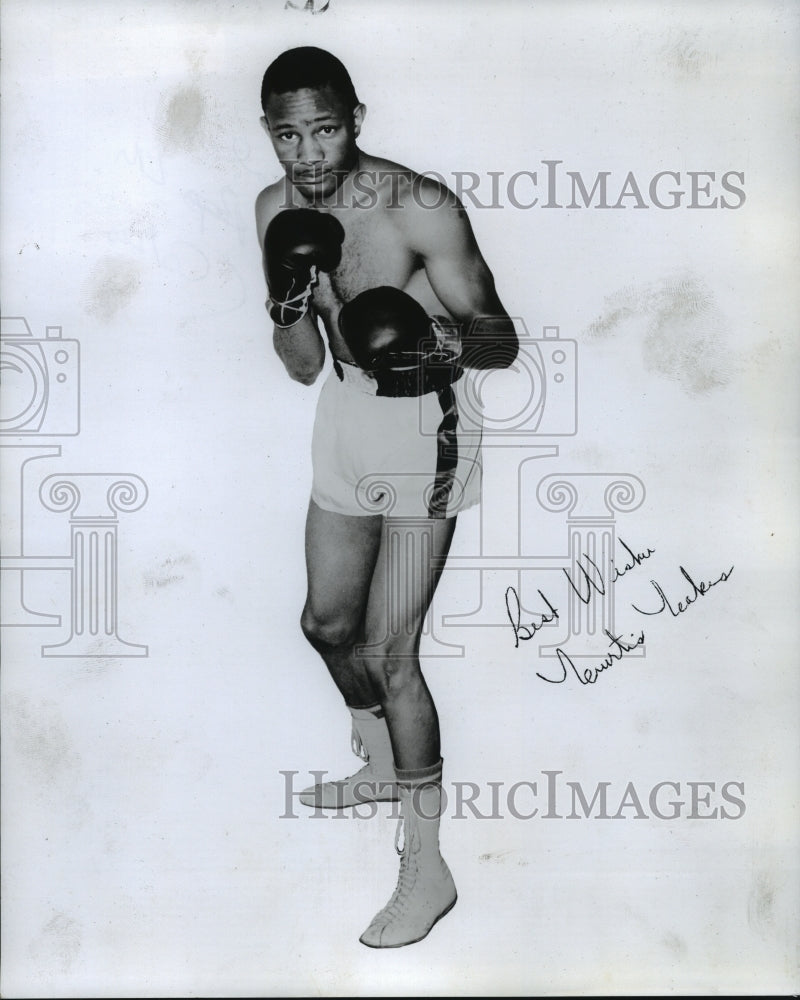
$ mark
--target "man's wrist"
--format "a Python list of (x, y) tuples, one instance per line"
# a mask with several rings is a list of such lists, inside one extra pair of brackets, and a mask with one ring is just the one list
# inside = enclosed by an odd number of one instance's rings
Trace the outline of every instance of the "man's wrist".
[(277, 326), (285, 329), (295, 325), (307, 315), (309, 310), (309, 303), (317, 277), (318, 271), (316, 265), (311, 265), (306, 283), (299, 293), (282, 298), (276, 298), (268, 287), (269, 295), (265, 304), (270, 315)]
[(456, 321), (441, 315), (432, 315), (430, 319), (431, 336), (435, 339), (434, 354), (439, 357), (446, 360), (454, 360), (462, 354), (462, 325)]
[(288, 303), (279, 302), (269, 296), (264, 304), (274, 324), (281, 329), (288, 329), (294, 326), (308, 315), (308, 307), (298, 307)]

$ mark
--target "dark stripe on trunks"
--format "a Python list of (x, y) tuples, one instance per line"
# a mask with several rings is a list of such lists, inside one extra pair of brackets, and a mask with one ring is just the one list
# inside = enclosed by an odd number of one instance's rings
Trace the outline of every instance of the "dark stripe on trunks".
[(438, 390), (437, 394), (443, 413), (443, 418), (437, 430), (437, 463), (434, 486), (428, 506), (428, 517), (433, 518), (446, 518), (458, 462), (458, 443), (457, 434), (458, 414), (457, 403), (452, 384)]

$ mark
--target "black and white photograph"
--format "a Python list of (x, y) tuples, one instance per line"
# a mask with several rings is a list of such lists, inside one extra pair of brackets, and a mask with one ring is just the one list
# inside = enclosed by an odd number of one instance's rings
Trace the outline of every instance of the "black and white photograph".
[(9, 997), (796, 995), (800, 982), (798, 574), (798, 430), (800, 8), (788, 1), (734, 2), (231, 0), (5, 0), (0, 14), (2, 343), (0, 347), (2, 847), (2, 996)]

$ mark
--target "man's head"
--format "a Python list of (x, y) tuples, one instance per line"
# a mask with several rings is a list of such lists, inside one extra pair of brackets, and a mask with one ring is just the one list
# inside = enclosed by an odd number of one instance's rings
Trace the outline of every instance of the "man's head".
[(357, 162), (358, 154), (356, 142), (366, 109), (359, 101), (347, 70), (337, 58), (322, 49), (311, 47), (300, 47), (283, 52), (268, 68), (262, 81), (261, 100), (264, 115), (262, 121), (278, 158), (291, 182), (311, 201), (333, 193)]

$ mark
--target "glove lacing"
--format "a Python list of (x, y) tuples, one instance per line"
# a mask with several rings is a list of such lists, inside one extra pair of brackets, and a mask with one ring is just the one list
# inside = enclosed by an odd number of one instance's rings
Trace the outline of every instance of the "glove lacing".
[(311, 265), (309, 282), (301, 292), (282, 301), (277, 300), (270, 295), (270, 303), (281, 311), (281, 320), (285, 320), (284, 310), (288, 309), (298, 313), (297, 317), (288, 323), (279, 322), (273, 318), (275, 325), (282, 329), (287, 329), (299, 322), (308, 313), (308, 302), (317, 280), (318, 269), (316, 265)]

